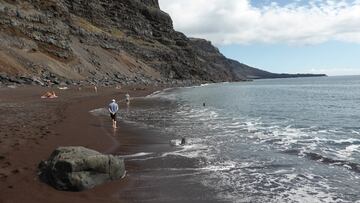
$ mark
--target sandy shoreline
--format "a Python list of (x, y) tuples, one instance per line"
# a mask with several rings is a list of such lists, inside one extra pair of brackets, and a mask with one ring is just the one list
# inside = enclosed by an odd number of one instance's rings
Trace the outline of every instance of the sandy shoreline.
[[(51, 187), (39, 181), (37, 174), (37, 166), (40, 161), (46, 159), (57, 146), (85, 146), (106, 153), (112, 153), (116, 151), (125, 154), (133, 152), (127, 151), (135, 148), (126, 146), (144, 141), (140, 138), (134, 139), (132, 135), (135, 131), (128, 129), (121, 129), (121, 125), (116, 135), (112, 132), (111, 125), (90, 114), (89, 110), (101, 107), (105, 107), (112, 98), (123, 99), (125, 94), (129, 92), (131, 96), (144, 96), (161, 88), (143, 88), (125, 87), (120, 90), (113, 88), (102, 88), (96, 93), (90, 88), (84, 88), (80, 91), (76, 88), (64, 91), (56, 90), (60, 98), (53, 100), (41, 100), (39, 96), (49, 89), (37, 87), (24, 87), (14, 89), (4, 88), (0, 89), (0, 140), (1, 144), (0, 155), (0, 202), (66, 202), (70, 201), (79, 202), (129, 202), (133, 201), (123, 197), (121, 189), (126, 185), (136, 183), (129, 178), (105, 184), (84, 192), (74, 193), (57, 191)], [(131, 167), (136, 167), (129, 164), (126, 169), (131, 171)], [(102, 126), (109, 125), (109, 129)]]

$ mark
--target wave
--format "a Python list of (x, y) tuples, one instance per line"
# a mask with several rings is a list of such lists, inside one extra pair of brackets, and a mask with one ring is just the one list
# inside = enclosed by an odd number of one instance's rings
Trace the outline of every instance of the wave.
[(298, 155), (296, 156), (304, 157), (310, 160), (319, 162), (325, 164), (335, 166), (341, 166), (347, 169), (355, 172), (360, 173), (360, 164), (355, 162), (352, 162), (347, 160), (343, 160), (331, 158), (318, 153), (312, 152), (304, 152), (300, 150), (295, 149), (292, 149), (288, 150), (282, 151), (282, 153), (293, 155)]
[[(124, 121), (131, 122), (138, 127), (146, 127), (160, 131), (158, 134), (168, 139), (173, 146), (173, 151), (150, 154), (136, 154), (129, 159), (136, 161), (167, 161), (161, 166), (156, 165), (148, 170), (179, 170), (179, 176), (199, 176), (206, 186), (220, 188), (228, 188), (229, 195), (235, 197), (242, 195), (239, 191), (252, 193), (251, 195), (262, 193), (273, 198), (274, 194), (279, 195), (280, 200), (288, 200), (288, 202), (295, 202), (299, 199), (318, 201), (322, 200), (327, 201), (326, 193), (332, 197), (327, 189), (336, 185), (325, 177), (320, 184), (315, 176), (324, 177), (328, 171), (337, 168), (354, 177), (359, 177), (360, 164), (353, 160), (358, 160), (360, 149), (360, 140), (358, 130), (352, 128), (348, 129), (331, 127), (324, 127), (317, 123), (299, 123), (284, 116), (275, 119), (266, 117), (256, 117), (256, 113), (249, 115), (223, 105), (215, 106), (209, 101), (206, 107), (201, 106), (203, 98), (196, 98), (191, 94), (187, 94), (183, 97), (171, 88), (167, 90), (154, 92), (146, 97), (150, 103), (142, 108), (132, 107), (130, 113), (124, 117)], [(177, 168), (172, 164), (180, 162), (185, 163), (195, 163), (196, 168)], [(188, 143), (182, 147), (179, 138), (185, 137)], [(103, 114), (104, 110), (98, 109), (91, 112), (99, 115)], [(289, 158), (289, 162), (283, 162), (284, 158)], [(283, 154), (292, 155), (297, 157), (286, 156)], [(190, 98), (195, 101), (186, 101)], [(299, 163), (306, 165), (301, 167)], [(201, 87), (209, 86), (206, 84)], [(175, 102), (167, 100), (176, 100)]]
[(129, 158), (140, 157), (147, 156), (153, 154), (152, 152), (140, 152), (138, 153), (126, 155), (117, 155), (118, 157), (123, 158)]
[(168, 99), (172, 100), (175, 99), (175, 94), (170, 94), (170, 91), (174, 90), (176, 88), (166, 88), (160, 91), (156, 91), (144, 97), (140, 97), (138, 98), (146, 99), (150, 99), (159, 98)]
[(107, 109), (105, 108), (96, 108), (98, 109), (94, 109), (90, 111), (89, 112), (95, 116), (100, 116), (107, 115)]

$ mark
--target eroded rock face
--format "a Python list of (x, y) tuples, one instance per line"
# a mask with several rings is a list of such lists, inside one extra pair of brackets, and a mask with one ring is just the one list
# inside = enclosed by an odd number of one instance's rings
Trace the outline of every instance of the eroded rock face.
[[(5, 0), (0, 0), (0, 71), (13, 76), (40, 77), (42, 83), (48, 84), (49, 79), (52, 84), (57, 84), (58, 80), (47, 78), (45, 73), (49, 72), (53, 74), (63, 82), (66, 80), (70, 83), (89, 83), (99, 85), (114, 85), (120, 83), (127, 85), (132, 84), (158, 84), (189, 81), (192, 83), (230, 81), (239, 81), (251, 78), (282, 77), (287, 75), (279, 75), (256, 69), (229, 59), (222, 55), (216, 47), (206, 40), (189, 38), (174, 29), (171, 17), (160, 9), (158, 0)], [(0, 78), (0, 82), (7, 83), (12, 81)]]
[[(15, 58), (11, 61), (20, 61), (20, 64), (10, 64), (8, 69), (0, 67), (0, 72), (15, 73), (41, 76), (41, 72), (49, 70), (60, 77), (76, 80), (87, 80), (94, 83), (117, 82), (125, 83), (133, 80), (140, 82), (145, 80), (156, 81), (176, 80), (205, 81), (228, 81), (234, 79), (226, 63), (215, 61), (213, 59), (227, 60), (216, 52), (211, 52), (209, 56), (218, 55), (209, 62), (208, 55), (199, 55), (193, 43), (183, 34), (174, 30), (172, 21), (169, 15), (160, 9), (158, 0), (50, 0), (46, 1), (38, 0), (29, 0), (13, 1), (0, 1), (0, 34), (7, 36), (5, 40), (0, 41), (0, 48), (12, 50), (11, 54), (5, 53), (7, 58)], [(11, 49), (22, 40), (24, 45), (15, 50)], [(117, 79), (116, 74), (129, 80)]]
[(124, 177), (125, 173), (125, 167), (123, 159), (110, 155), (104, 155), (96, 151), (82, 147), (58, 147), (51, 155), (47, 161), (42, 161), (39, 165), (39, 175), (41, 180), (51, 185), (59, 190), (74, 191), (79, 191), (92, 188), (103, 183)]

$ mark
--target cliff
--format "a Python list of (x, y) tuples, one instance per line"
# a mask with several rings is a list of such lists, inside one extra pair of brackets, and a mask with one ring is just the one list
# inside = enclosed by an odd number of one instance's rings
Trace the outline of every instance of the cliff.
[(166, 13), (161, 11), (157, 0), (0, 0), (0, 81), (36, 84), (51, 83), (55, 84), (64, 83), (72, 84), (81, 82), (108, 85), (118, 83), (142, 83), (146, 84), (176, 81), (209, 81), (213, 82), (246, 80), (250, 78), (264, 78), (277, 75), (253, 68), (226, 58), (209, 41), (198, 39), (189, 39), (183, 34), (174, 30), (170, 16)]

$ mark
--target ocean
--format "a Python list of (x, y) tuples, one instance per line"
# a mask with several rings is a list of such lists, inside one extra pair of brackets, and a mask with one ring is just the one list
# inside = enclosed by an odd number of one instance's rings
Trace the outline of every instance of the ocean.
[[(128, 158), (128, 160), (148, 167), (136, 177), (155, 181), (160, 184), (178, 184), (181, 191), (190, 195), (179, 197), (177, 193), (165, 192), (153, 201), (169, 202), (176, 201), (183, 202), (200, 200), (207, 202), (360, 202), (360, 76), (301, 78), (258, 80), (250, 82), (207, 84), (196, 87), (166, 89), (143, 98), (136, 98), (134, 102), (138, 104), (121, 110), (121, 119), (128, 125), (151, 131), (154, 136), (170, 141), (162, 144), (170, 145), (171, 150), (163, 151), (139, 151), (140, 155)], [(186, 138), (186, 145), (179, 145), (181, 138)], [(204, 189), (193, 188), (200, 186)]]

